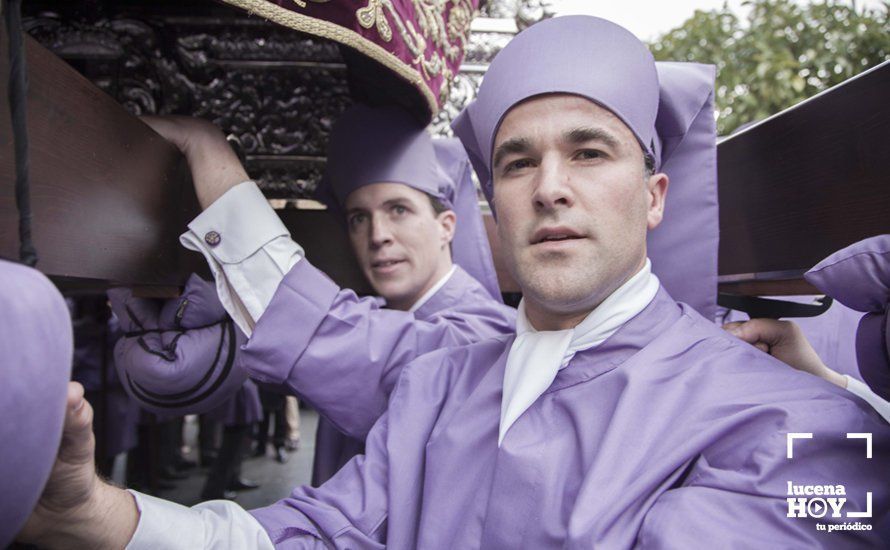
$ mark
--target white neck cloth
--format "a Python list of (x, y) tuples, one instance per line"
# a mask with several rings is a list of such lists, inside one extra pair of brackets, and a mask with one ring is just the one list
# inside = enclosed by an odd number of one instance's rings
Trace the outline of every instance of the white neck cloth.
[(408, 311), (412, 313), (416, 311), (430, 300), (451, 278), (456, 270), (457, 265), (455, 263), (448, 272), (420, 298), (412, 305)]
[(503, 386), (498, 446), (500, 446), (509, 428), (551, 385), (558, 371), (567, 365), (576, 353), (598, 346), (614, 333), (625, 323), (644, 309), (653, 300), (660, 286), (659, 280), (651, 271), (651, 262), (647, 259), (643, 268), (610, 295), (579, 324), (572, 329), (556, 331), (537, 331), (530, 323), (525, 312), (524, 299), (519, 304), (516, 328), (516, 336), (507, 358)]

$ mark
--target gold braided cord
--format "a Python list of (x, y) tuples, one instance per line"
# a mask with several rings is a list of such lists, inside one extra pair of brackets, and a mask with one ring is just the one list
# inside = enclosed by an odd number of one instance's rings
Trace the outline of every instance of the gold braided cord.
[(356, 50), (392, 70), (420, 90), (429, 105), (433, 118), (439, 112), (438, 104), (434, 95), (418, 71), (408, 66), (392, 53), (365, 38), (356, 32), (333, 23), (294, 12), (266, 0), (222, 0), (225, 2), (297, 31), (332, 40)]

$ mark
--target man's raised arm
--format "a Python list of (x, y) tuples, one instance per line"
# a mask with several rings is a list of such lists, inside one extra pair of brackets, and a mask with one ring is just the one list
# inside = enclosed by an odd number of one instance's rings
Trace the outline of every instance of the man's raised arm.
[[(214, 274), (219, 301), (240, 328), (252, 339), (238, 351), (235, 367), (263, 384), (278, 386), (309, 401), (348, 435), (363, 438), (382, 412), (400, 369), (414, 358), (439, 348), (459, 345), (511, 331), (515, 319), (504, 310), (480, 307), (478, 316), (451, 316), (447, 311), (430, 321), (417, 320), (412, 313), (382, 309), (374, 298), (359, 298), (352, 291), (342, 289), (307, 261), (255, 184), (246, 180), (246, 173), (220, 131), (208, 122), (183, 117), (145, 117), (146, 122), (181, 149), (187, 158), (203, 211), (181, 238), (187, 246), (204, 254)], [(176, 369), (206, 369), (205, 365), (183, 364), (183, 360), (196, 354), (206, 356), (215, 351), (215, 339), (184, 339), (188, 346), (205, 346), (174, 358)], [(148, 357), (143, 347), (130, 344), (122, 368), (137, 371), (145, 365), (158, 363), (157, 357)], [(191, 312), (212, 306), (207, 299), (201, 304), (190, 304)]]

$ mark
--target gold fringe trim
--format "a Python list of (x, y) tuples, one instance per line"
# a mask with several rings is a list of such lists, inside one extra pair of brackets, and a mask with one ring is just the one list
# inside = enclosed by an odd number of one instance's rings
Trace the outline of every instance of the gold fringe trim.
[(439, 107), (434, 95), (418, 71), (408, 66), (392, 53), (365, 38), (356, 32), (333, 23), (294, 12), (266, 0), (222, 0), (226, 3), (233, 5), (297, 31), (332, 40), (357, 50), (367, 56), (395, 72), (401, 77), (419, 89), (429, 105), (433, 118), (438, 114)]

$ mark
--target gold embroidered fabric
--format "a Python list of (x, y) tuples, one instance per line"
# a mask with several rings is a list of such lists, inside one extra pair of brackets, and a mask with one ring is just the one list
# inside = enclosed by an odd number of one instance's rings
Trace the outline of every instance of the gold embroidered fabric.
[[(341, 0), (283, 0), (278, 3), (268, 0), (223, 0), (229, 3), (298, 31), (333, 40), (357, 50), (390, 69), (416, 87), (424, 97), (433, 117), (447, 99), (452, 81), (461, 61), (478, 0), (362, 0), (358, 2), (342, 0), (345, 5), (358, 6), (354, 12), (354, 21), (325, 21), (325, 16), (333, 17), (343, 10), (324, 10)], [(367, 36), (361, 29), (374, 31), (379, 41)]]

